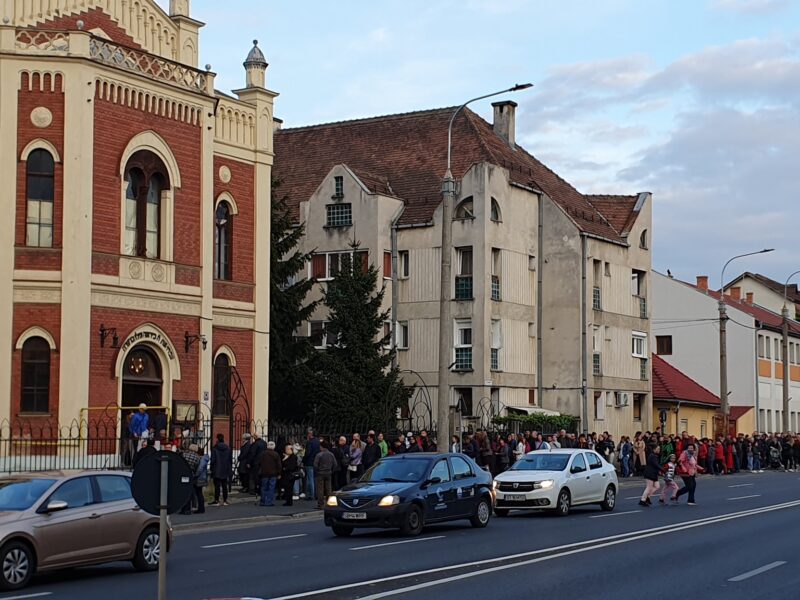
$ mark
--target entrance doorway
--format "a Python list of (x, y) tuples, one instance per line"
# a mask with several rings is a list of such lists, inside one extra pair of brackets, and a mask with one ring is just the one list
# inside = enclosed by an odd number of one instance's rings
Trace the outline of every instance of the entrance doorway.
[[(139, 405), (143, 403), (149, 407), (158, 407), (163, 406), (162, 397), (162, 388), (163, 384), (161, 364), (155, 353), (145, 346), (136, 346), (129, 352), (122, 366), (121, 430), (123, 464), (129, 465), (136, 450), (135, 444), (129, 430), (129, 423), (132, 416), (138, 409)], [(166, 429), (166, 415), (162, 409), (148, 410), (150, 426), (158, 438), (161, 429)]]

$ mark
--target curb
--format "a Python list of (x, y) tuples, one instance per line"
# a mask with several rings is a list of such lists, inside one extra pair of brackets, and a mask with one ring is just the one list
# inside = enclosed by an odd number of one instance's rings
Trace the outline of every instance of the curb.
[(192, 523), (173, 524), (172, 528), (176, 534), (185, 533), (206, 529), (233, 528), (238, 526), (311, 520), (322, 515), (322, 511), (315, 511), (311, 512), (305, 512), (288, 515), (268, 515), (225, 519)]

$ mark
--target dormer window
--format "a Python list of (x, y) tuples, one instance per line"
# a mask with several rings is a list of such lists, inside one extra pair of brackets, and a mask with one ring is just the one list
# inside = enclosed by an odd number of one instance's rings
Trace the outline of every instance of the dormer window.
[(343, 176), (334, 176), (334, 193), (332, 198), (337, 199), (341, 199), (344, 197), (343, 188)]
[(469, 196), (460, 202), (457, 206), (454, 215), (454, 220), (461, 220), (474, 219), (474, 214), (473, 197)]

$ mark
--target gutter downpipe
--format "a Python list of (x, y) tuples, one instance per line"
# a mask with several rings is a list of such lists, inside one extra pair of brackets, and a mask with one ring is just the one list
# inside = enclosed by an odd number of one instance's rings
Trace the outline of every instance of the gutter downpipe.
[(587, 435), (589, 431), (588, 422), (588, 392), (587, 383), (588, 377), (587, 330), (587, 272), (588, 250), (588, 241), (586, 233), (581, 233), (581, 325), (581, 390), (582, 402), (581, 406), (582, 412), (582, 432)]
[(754, 353), (755, 359), (754, 363), (755, 369), (755, 392), (754, 396), (755, 402), (755, 428), (757, 432), (761, 433), (760, 412), (760, 387), (759, 383), (760, 375), (759, 369), (758, 340), (760, 332), (764, 331), (763, 327), (759, 326), (755, 331), (754, 340)]
[(544, 205), (544, 194), (538, 193), (538, 215), (537, 266), (536, 313), (536, 365), (537, 401), (540, 407), (544, 407), (543, 386), (543, 350), (542, 321), (543, 309), (542, 305), (543, 299), (543, 287), (542, 289), (544, 260), (543, 255), (544, 250), (543, 229)]

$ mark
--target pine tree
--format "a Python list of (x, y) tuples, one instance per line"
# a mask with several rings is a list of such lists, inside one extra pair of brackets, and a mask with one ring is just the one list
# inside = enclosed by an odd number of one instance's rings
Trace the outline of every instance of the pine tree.
[[(270, 374), (269, 389), (270, 417), (277, 420), (302, 420), (308, 416), (305, 387), (309, 374), (306, 362), (314, 351), (307, 337), (295, 337), (298, 326), (309, 319), (317, 305), (317, 301), (303, 305), (307, 295), (314, 285), (314, 280), (303, 278), (292, 281), (294, 277), (304, 269), (312, 253), (302, 253), (297, 248), (304, 235), (304, 225), (294, 226), (285, 198), (273, 200), (272, 209), (271, 238)], [(273, 199), (280, 184), (273, 181)]]
[(353, 254), (342, 255), (340, 268), (333, 280), (329, 282), (323, 300), (330, 313), (326, 324), (328, 339), (337, 339), (336, 343), (316, 356), (313, 362), (315, 372), (313, 392), (315, 418), (320, 422), (332, 421), (388, 429), (393, 422), (398, 408), (408, 400), (409, 393), (399, 380), (399, 369), (390, 367), (396, 351), (384, 349), (390, 340), (382, 335), (383, 325), (391, 313), (381, 310), (385, 288), (377, 289), (379, 275), (375, 265), (367, 265), (367, 253), (359, 250), (358, 242), (352, 242)]

